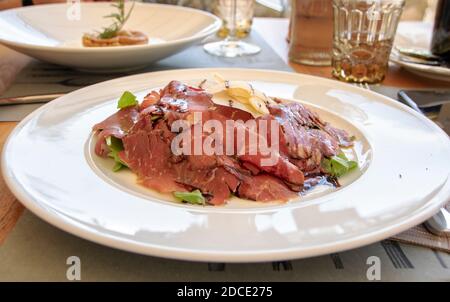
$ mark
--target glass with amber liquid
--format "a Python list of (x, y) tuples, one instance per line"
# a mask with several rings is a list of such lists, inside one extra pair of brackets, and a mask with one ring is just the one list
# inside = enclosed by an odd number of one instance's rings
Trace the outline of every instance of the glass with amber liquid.
[(393, 42), (404, 4), (404, 0), (333, 0), (333, 7), (334, 21), (332, 71), (334, 77), (347, 82), (372, 83), (377, 83), (383, 80), (387, 72), (389, 58)]
[(234, 21), (235, 25), (231, 24), (234, 20), (229, 16), (232, 16), (232, 12), (233, 6), (230, 0), (215, 0), (216, 4), (214, 8), (214, 13), (222, 18), (222, 26), (217, 33), (218, 36), (222, 38), (226, 38), (234, 28), (235, 33), (234, 33), (237, 38), (244, 38), (248, 36), (251, 30), (254, 11), (255, 0), (236, 0), (236, 16)]

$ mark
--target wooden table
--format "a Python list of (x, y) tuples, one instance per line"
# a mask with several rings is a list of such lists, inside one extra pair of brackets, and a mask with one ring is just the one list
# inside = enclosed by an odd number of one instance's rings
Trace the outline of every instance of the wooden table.
[[(258, 32), (273, 48), (280, 57), (287, 62), (287, 54), (288, 46), (285, 39), (287, 33), (288, 21), (285, 19), (261, 18), (256, 18), (254, 24), (254, 30)], [(19, 218), (24, 209), (22, 205), (17, 201), (6, 186), (2, 177), (0, 175), (0, 244), (4, 241), (7, 235), (12, 229)], [(0, 45), (0, 95), (4, 92), (14, 80), (16, 75), (27, 63), (30, 59)], [(448, 83), (422, 78), (407, 72), (396, 66), (390, 66), (388, 74), (382, 85), (400, 87), (417, 88), (448, 87)], [(291, 63), (288, 64), (297, 72), (324, 77), (331, 78), (331, 67), (315, 67)], [(17, 123), (15, 122), (0, 122), (0, 150), (2, 150), (4, 142), (11, 131)]]

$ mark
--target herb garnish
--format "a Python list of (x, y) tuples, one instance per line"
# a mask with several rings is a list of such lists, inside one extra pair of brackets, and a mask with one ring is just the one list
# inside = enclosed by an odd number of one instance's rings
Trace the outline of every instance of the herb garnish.
[(103, 18), (110, 18), (114, 20), (111, 25), (103, 29), (103, 31), (98, 34), (98, 37), (102, 39), (109, 39), (117, 36), (118, 32), (121, 30), (128, 19), (134, 7), (134, 0), (132, 6), (126, 14), (125, 11), (125, 0), (118, 0), (117, 2), (110, 5), (117, 8), (118, 12), (110, 14)]
[(138, 102), (136, 96), (132, 93), (128, 91), (125, 91), (121, 96), (118, 102), (117, 107), (119, 109), (121, 109), (129, 107), (138, 105)]
[(354, 168), (358, 166), (357, 162), (349, 160), (345, 155), (343, 152), (342, 152), (337, 155), (333, 156), (329, 158), (324, 158), (322, 161), (322, 167), (324, 171), (335, 177), (339, 177), (345, 174)]
[(108, 154), (108, 156), (114, 159), (115, 163), (113, 170), (115, 172), (119, 171), (122, 167), (127, 167), (127, 165), (120, 159), (119, 154), (120, 151), (124, 150), (123, 145), (121, 140), (117, 138), (112, 136), (108, 136), (106, 139), (106, 143), (110, 150)]
[(201, 205), (205, 205), (205, 199), (200, 190), (197, 189), (191, 192), (176, 192), (178, 191), (173, 192), (173, 195), (178, 199), (184, 202), (186, 202), (192, 204)]

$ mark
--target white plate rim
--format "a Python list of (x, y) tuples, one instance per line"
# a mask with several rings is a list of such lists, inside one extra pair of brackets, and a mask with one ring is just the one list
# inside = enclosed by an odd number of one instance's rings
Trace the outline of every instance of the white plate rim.
[[(26, 123), (39, 113), (46, 110), (53, 103), (48, 103), (30, 114), (15, 127), (5, 142), (2, 155), (1, 167), (5, 182), (12, 192), (26, 207), (43, 220), (69, 233), (94, 242), (108, 246), (132, 252), (160, 257), (203, 262), (217, 261), (236, 262), (255, 262), (281, 260), (295, 259), (322, 255), (360, 247), (386, 238), (399, 233), (421, 223), (438, 211), (447, 201), (440, 195), (450, 196), (450, 181), (448, 177), (440, 192), (427, 202), (427, 207), (419, 213), (393, 225), (386, 226), (377, 230), (354, 237), (329, 244), (323, 244), (318, 248), (307, 248), (300, 251), (295, 247), (281, 250), (277, 249), (258, 252), (242, 252), (205, 250), (200, 253), (178, 247), (173, 248), (150, 244), (138, 244), (132, 241), (107, 235), (100, 235), (80, 226), (75, 227), (54, 214), (48, 211), (34, 202), (31, 196), (17, 184), (7, 169), (6, 151), (14, 136)], [(77, 90), (78, 91), (94, 88), (99, 85), (109, 84), (126, 79), (148, 75), (157, 75), (162, 73), (185, 72), (216, 72), (221, 70), (246, 71), (250, 69), (230, 68), (199, 68), (197, 69), (181, 69), (173, 71), (162, 71), (128, 76), (99, 83)], [(377, 93), (355, 87), (351, 87), (365, 93), (374, 94), (384, 102), (409, 113), (420, 119), (432, 128), (446, 136), (444, 132), (436, 124), (420, 115), (409, 107)], [(342, 83), (314, 76), (301, 74), (302, 77), (319, 80), (329, 84), (341, 85)], [(277, 73), (284, 75), (295, 74), (290, 72), (256, 69), (250, 71)], [(54, 102), (61, 101), (61, 97)]]

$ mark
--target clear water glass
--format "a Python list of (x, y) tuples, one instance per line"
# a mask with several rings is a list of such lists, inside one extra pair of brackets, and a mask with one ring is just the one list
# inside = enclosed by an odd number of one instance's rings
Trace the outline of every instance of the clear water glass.
[(208, 43), (204, 45), (204, 50), (210, 54), (223, 57), (236, 57), (246, 55), (252, 55), (260, 52), (261, 48), (258, 46), (240, 40), (241, 35), (242, 26), (248, 24), (249, 16), (253, 16), (254, 4), (254, 0), (218, 0), (218, 8), (219, 14), (228, 30), (228, 34), (226, 38), (221, 41)]

